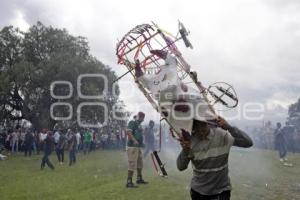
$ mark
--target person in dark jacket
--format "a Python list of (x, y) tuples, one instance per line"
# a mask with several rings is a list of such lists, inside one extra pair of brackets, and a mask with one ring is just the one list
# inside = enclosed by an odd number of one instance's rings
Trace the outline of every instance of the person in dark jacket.
[(27, 156), (27, 153), (30, 157), (32, 153), (32, 148), (34, 140), (34, 138), (33, 134), (29, 131), (28, 130), (25, 136), (25, 142), (24, 140), (25, 148), (25, 156)]
[(76, 155), (77, 145), (77, 141), (75, 133), (72, 131), (70, 131), (69, 140), (68, 138), (69, 148), (69, 166), (70, 166), (76, 163)]
[(64, 163), (64, 153), (65, 149), (67, 146), (67, 139), (65, 135), (66, 134), (61, 133), (57, 144), (56, 147), (56, 152), (58, 160), (61, 165)]
[(42, 159), (41, 166), (41, 170), (44, 169), (46, 163), (47, 165), (50, 169), (54, 170), (54, 166), (53, 165), (49, 159), (48, 157), (51, 155), (54, 145), (54, 140), (53, 135), (51, 131), (48, 131), (47, 135), (44, 141), (44, 155)]

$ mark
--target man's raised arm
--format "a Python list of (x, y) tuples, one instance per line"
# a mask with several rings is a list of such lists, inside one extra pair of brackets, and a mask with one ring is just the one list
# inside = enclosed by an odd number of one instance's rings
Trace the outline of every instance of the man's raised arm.
[(253, 142), (252, 140), (246, 133), (239, 129), (228, 124), (228, 123), (224, 118), (220, 117), (219, 116), (217, 122), (219, 126), (225, 130), (228, 130), (234, 139), (233, 147), (234, 146), (235, 146), (247, 148), (253, 146)]

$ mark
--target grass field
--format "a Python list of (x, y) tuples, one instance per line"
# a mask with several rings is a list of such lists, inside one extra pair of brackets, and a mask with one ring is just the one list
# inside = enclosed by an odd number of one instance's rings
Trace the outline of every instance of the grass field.
[[(94, 199), (101, 200), (164, 200), (168, 199), (177, 200), (182, 200), (189, 199), (189, 183), (191, 176), (191, 167), (185, 172), (176, 171), (175, 160), (177, 152), (171, 151), (161, 156), (165, 159), (169, 158), (166, 167), (169, 174), (169, 178), (164, 178), (158, 177), (155, 173), (149, 158), (145, 160), (144, 178), (151, 183), (149, 185), (141, 186), (137, 189), (126, 189), (125, 186), (127, 165), (126, 167), (126, 154), (122, 151), (96, 151), (86, 156), (78, 155), (78, 162), (75, 166), (59, 165), (53, 154), (51, 159), (57, 168), (53, 171), (47, 168), (42, 171), (39, 169), (41, 156), (34, 155), (32, 158), (26, 158), (22, 155), (17, 155), (11, 156), (8, 160), (0, 162), (0, 200), (12, 200), (16, 199), (21, 200), (65, 200), (69, 199), (74, 200), (90, 200)], [(300, 154), (290, 154), (290, 160), (296, 166), (292, 167), (285, 167), (278, 162), (276, 152), (256, 150), (254, 149), (249, 150), (233, 149), (230, 158), (230, 174), (233, 187), (232, 196), (232, 200), (300, 200)]]

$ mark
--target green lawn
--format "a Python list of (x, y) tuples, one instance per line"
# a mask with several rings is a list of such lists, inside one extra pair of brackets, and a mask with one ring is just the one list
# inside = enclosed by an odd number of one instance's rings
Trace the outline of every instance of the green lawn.
[[(189, 199), (189, 183), (191, 176), (191, 168), (184, 172), (177, 172), (174, 159), (175, 160), (177, 152), (170, 151), (162, 156), (164, 159), (169, 158), (166, 167), (170, 176), (167, 178), (158, 177), (155, 173), (149, 159), (146, 160), (144, 172), (144, 178), (150, 182), (150, 185), (141, 186), (137, 189), (125, 189), (126, 173), (126, 154), (121, 151), (97, 151), (86, 156), (78, 155), (78, 162), (75, 166), (70, 167), (66, 164), (62, 166), (57, 163), (56, 157), (53, 154), (51, 158), (56, 167), (55, 172), (46, 168), (42, 171), (39, 169), (41, 156), (34, 155), (32, 158), (26, 158), (21, 155), (11, 156), (8, 160), (0, 162), (0, 200), (7, 200), (15, 199), (24, 200), (45, 200), (49, 199), (54, 200), (70, 199), (75, 200), (95, 199), (108, 200), (123, 200), (127, 199), (134, 200), (164, 200), (168, 199), (177, 200)], [(277, 159), (275, 152), (268, 151), (233, 149), (230, 159), (230, 174), (233, 187), (232, 200), (257, 200), (261, 199), (268, 200), (300, 200), (300, 154), (290, 154), (290, 161), (294, 163), (295, 167), (285, 167), (281, 165)]]

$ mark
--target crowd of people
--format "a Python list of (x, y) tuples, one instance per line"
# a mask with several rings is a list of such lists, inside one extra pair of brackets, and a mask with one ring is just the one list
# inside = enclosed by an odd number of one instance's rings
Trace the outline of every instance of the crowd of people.
[[(71, 165), (76, 162), (76, 154), (81, 153), (85, 155), (98, 149), (115, 150), (120, 150), (125, 151), (127, 139), (126, 132), (126, 127), (114, 129), (107, 127), (100, 129), (93, 129), (89, 128), (85, 129), (67, 129), (57, 128), (53, 130), (43, 129), (39, 131), (34, 131), (30, 129), (17, 127), (14, 129), (0, 132), (0, 154), (3, 150), (9, 155), (13, 156), (19, 154), (26, 156), (31, 156), (33, 153), (38, 154), (44, 153), (42, 160), (42, 169), (47, 163), (50, 168), (54, 168), (48, 157), (52, 152), (56, 153), (59, 163), (63, 164), (65, 160), (65, 151), (69, 152), (69, 160)], [(144, 127), (145, 141), (145, 151), (144, 158), (157, 147), (157, 137), (155, 136), (158, 128), (154, 128), (154, 121), (150, 120), (149, 125)]]
[[(260, 127), (254, 127), (252, 128), (248, 127), (247, 130), (251, 135), (253, 139), (255, 148), (256, 147), (262, 149), (276, 150), (280, 147), (279, 143), (284, 143), (288, 151), (293, 153), (300, 152), (300, 131), (296, 129), (296, 127), (292, 125), (290, 125), (287, 121), (284, 125), (279, 122), (275, 124), (274, 124), (270, 121), (269, 121), (265, 123)], [(278, 131), (280, 132), (280, 137), (276, 136), (277, 134), (278, 136)], [(281, 129), (277, 130), (279, 125)]]
[[(101, 129), (60, 129), (62, 128), (51, 130), (43, 129), (40, 131), (33, 131), (28, 129), (17, 127), (15, 129), (1, 132), (0, 135), (0, 153), (5, 150), (9, 154), (13, 155), (22, 153), (26, 156), (31, 156), (33, 153), (40, 154), (40, 152), (44, 152), (42, 167), (45, 163), (49, 163), (48, 157), (54, 150), (58, 158), (58, 161), (62, 164), (64, 161), (64, 152), (69, 151), (70, 165), (76, 162), (76, 153), (82, 152), (83, 154), (87, 154), (97, 149), (116, 149), (125, 150), (126, 144), (126, 138), (125, 129), (119, 129), (110, 131), (108, 127)], [(50, 162), (49, 166), (52, 168)]]
[[(43, 150), (44, 141), (46, 137), (50, 132), (52, 133), (56, 143), (57, 143), (61, 135), (69, 135), (71, 130), (71, 129), (67, 130), (59, 129), (50, 131), (46, 129), (42, 129), (41, 131), (33, 131), (29, 129), (17, 128), (13, 130), (4, 131), (0, 133), (0, 143), (2, 147), (6, 149), (12, 153), (24, 152), (25, 155), (31, 155), (32, 151), (38, 153)], [(125, 130), (120, 129), (115, 131), (107, 132), (103, 130), (86, 129), (78, 130), (76, 129), (71, 131), (75, 132), (77, 143), (77, 150), (87, 153), (94, 150), (99, 148), (106, 149), (125, 149)]]

